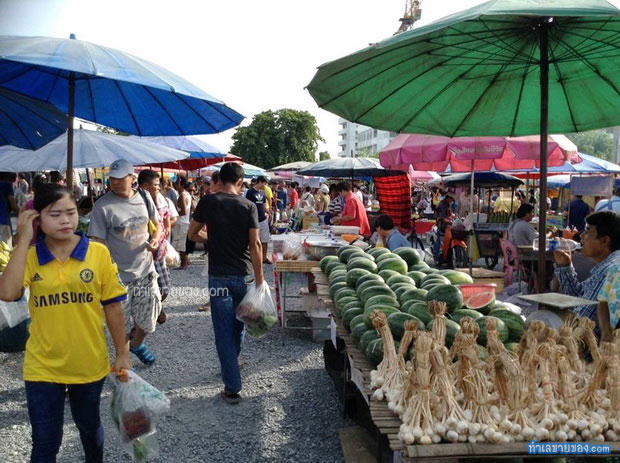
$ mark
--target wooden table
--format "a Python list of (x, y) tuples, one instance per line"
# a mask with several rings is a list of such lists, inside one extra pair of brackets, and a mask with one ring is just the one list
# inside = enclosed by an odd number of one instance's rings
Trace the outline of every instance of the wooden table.
[(587, 305), (594, 305), (598, 304), (598, 301), (594, 301), (582, 298), (572, 296), (560, 293), (551, 292), (542, 294), (522, 295), (517, 296), (521, 299), (534, 302), (546, 306), (559, 309), (567, 309)]
[(475, 283), (482, 283), (487, 284), (492, 283), (496, 284), (496, 294), (502, 291), (504, 287), (504, 272), (490, 270), (483, 268), (474, 267), (471, 274), (470, 273), (469, 268), (459, 268), (455, 270), (457, 270), (471, 275), (473, 279)]

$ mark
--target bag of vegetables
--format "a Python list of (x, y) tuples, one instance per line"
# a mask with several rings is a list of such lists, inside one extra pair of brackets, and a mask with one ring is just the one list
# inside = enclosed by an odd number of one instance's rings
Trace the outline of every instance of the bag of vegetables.
[(245, 324), (246, 330), (249, 335), (255, 338), (259, 338), (265, 335), (277, 322), (277, 311), (267, 282), (264, 282), (257, 287), (253, 285), (249, 288), (244, 298), (236, 309), (236, 318)]
[(122, 445), (135, 462), (145, 462), (158, 456), (159, 451), (155, 437), (156, 429), (155, 421), (158, 414), (170, 409), (170, 401), (164, 394), (144, 380), (131, 370), (123, 370), (123, 375), (117, 377), (114, 373), (109, 375), (114, 386), (111, 404), (111, 412), (113, 419), (119, 430)]

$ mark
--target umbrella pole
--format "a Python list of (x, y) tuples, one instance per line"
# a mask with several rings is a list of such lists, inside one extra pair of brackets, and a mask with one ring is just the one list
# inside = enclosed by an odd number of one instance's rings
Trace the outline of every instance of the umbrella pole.
[[(474, 161), (472, 158), (471, 165), (471, 171), (470, 194), (470, 199), (471, 213), (473, 217), (474, 209)], [(469, 235), (469, 268), (470, 274), (473, 278), (473, 250), (474, 234)], [(475, 226), (474, 228), (474, 233), (475, 233)]]
[(164, 179), (164, 166), (162, 162), (160, 165), (161, 178)]
[(540, 114), (540, 186), (539, 229), (538, 276), (538, 292), (544, 292), (546, 288), (546, 239), (547, 191), (547, 153), (548, 131), (548, 102), (549, 97), (548, 92), (549, 77), (548, 46), (548, 19), (544, 18), (541, 24), (539, 32), (540, 58), (540, 83), (541, 91)]
[(67, 126), (67, 167), (66, 178), (67, 188), (73, 190), (73, 142), (74, 130), (73, 126), (74, 122), (75, 89), (75, 73), (71, 72), (69, 76), (69, 92)]

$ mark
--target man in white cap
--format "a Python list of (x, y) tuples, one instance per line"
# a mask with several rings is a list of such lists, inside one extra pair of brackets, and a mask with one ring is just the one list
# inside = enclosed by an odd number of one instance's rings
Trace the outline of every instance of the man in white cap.
[(317, 200), (315, 204), (315, 208), (317, 212), (322, 213), (328, 212), (330, 201), (329, 192), (329, 188), (326, 184), (322, 184), (320, 188), (317, 196)]
[(126, 160), (117, 160), (111, 164), (109, 174), (111, 191), (96, 201), (92, 212), (88, 235), (93, 239), (105, 243), (118, 266), (120, 279), (127, 289), (127, 298), (123, 303), (126, 331), (128, 338), (133, 331), (129, 348), (145, 365), (154, 364), (155, 357), (144, 343), (146, 335), (155, 331), (157, 320), (161, 310), (161, 296), (157, 282), (158, 276), (155, 270), (152, 253), (158, 249), (161, 228), (157, 210), (149, 194), (134, 190), (132, 186), (136, 179), (133, 165)]

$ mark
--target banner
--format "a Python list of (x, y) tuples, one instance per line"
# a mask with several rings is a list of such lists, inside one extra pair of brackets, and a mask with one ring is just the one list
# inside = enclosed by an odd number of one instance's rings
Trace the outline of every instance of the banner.
[(599, 196), (610, 197), (612, 194), (613, 178), (610, 176), (584, 176), (582, 177), (572, 177), (571, 182), (571, 193), (574, 195), (580, 195)]

